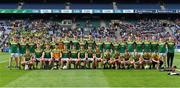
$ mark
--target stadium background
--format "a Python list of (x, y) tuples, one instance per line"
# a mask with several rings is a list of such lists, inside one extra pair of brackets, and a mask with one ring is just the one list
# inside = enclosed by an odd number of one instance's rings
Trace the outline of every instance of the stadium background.
[[(26, 0), (22, 1), (16, 0), (1, 0), (0, 7), (0, 16), (1, 20), (5, 20), (28, 19), (42, 19), (53, 20), (58, 18), (59, 20), (72, 19), (76, 18), (80, 20), (86, 20), (109, 19), (107, 20), (115, 19), (119, 19), (119, 18), (127, 20), (132, 20), (145, 18), (162, 19), (175, 20), (179, 19), (180, 1), (176, 0), (145, 0), (113, 0), (115, 1), (109, 0), (68, 0)], [(7, 61), (10, 55), (6, 53), (1, 53), (0, 56), (0, 71), (0, 86), (10, 87), (14, 86), (19, 87), (40, 87), (44, 86), (46, 87), (50, 86), (59, 87), (57, 86), (66, 87), (74, 87), (72, 86), (87, 87), (93, 86), (96, 87), (130, 87), (134, 86), (139, 87), (146, 87), (144, 86), (153, 87), (157, 86), (160, 87), (179, 87), (179, 76), (171, 77), (167, 76), (167, 73), (151, 70), (147, 70), (141, 71), (137, 70), (133, 71), (129, 70), (121, 71), (107, 70), (103, 71), (99, 70), (95, 70), (95, 74), (93, 71), (83, 71), (79, 70), (67, 71), (53, 71), (49, 72), (45, 71), (32, 71), (28, 72), (24, 71), (11, 70), (7, 69)], [(53, 9), (60, 9), (70, 8), (74, 9), (70, 6), (75, 4), (75, 8), (80, 10), (84, 9), (83, 6), (89, 4), (94, 5), (93, 9), (104, 9), (104, 6), (101, 7), (101, 3), (105, 4), (105, 9), (110, 3), (110, 7), (113, 11), (116, 9), (122, 10), (118, 13), (109, 13), (109, 11), (104, 13), (95, 13), (93, 14), (88, 11), (84, 13), (71, 13), (67, 12), (63, 13), (53, 13), (46, 11), (48, 9), (52, 10)], [(5, 49), (4, 43), (7, 41), (8, 37), (9, 30), (1, 30), (1, 43), (2, 49)], [(177, 41), (178, 39), (176, 51), (180, 51), (179, 40), (179, 33), (176, 33), (172, 30), (170, 30), (173, 35), (178, 37)], [(23, 9), (30, 9), (39, 10), (39, 12), (35, 13), (23, 13)], [(180, 59), (179, 53), (176, 53), (175, 61), (175, 65), (179, 67)], [(130, 12), (120, 13), (124, 8), (135, 12)], [(111, 2), (115, 2), (119, 6), (113, 8), (113, 3)], [(158, 11), (159, 9), (159, 13), (154, 13), (154, 11)], [(45, 11), (41, 12), (40, 9), (44, 9)], [(38, 81), (43, 80), (37, 83), (33, 81)], [(70, 1), (72, 3), (66, 3)], [(50, 77), (49, 74), (53, 74)], [(21, 82), (25, 82), (22, 85)], [(70, 81), (75, 80), (77, 81)], [(76, 6), (77, 3), (77, 8)]]

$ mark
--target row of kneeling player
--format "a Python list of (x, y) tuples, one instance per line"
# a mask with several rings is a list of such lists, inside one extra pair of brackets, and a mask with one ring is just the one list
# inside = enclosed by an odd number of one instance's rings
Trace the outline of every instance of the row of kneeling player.
[(99, 51), (94, 52), (92, 49), (85, 50), (81, 49), (82, 50), (78, 51), (75, 49), (71, 49), (73, 50), (69, 51), (66, 49), (65, 49), (62, 51), (61, 51), (57, 49), (51, 50), (47, 47), (44, 51), (39, 50), (39, 53), (31, 54), (27, 48), (25, 55), (24, 53), (22, 63), (22, 65), (24, 69), (33, 69), (31, 68), (38, 69), (45, 69), (60, 68), (64, 69), (79, 68), (94, 68), (92, 69), (99, 68), (103, 68), (108, 69), (106, 68), (119, 69), (126, 69), (130, 68), (141, 69), (146, 68), (144, 69), (150, 68), (154, 68), (158, 69), (162, 67), (164, 61), (165, 62), (166, 55), (164, 54), (155, 53), (147, 52), (139, 53), (135, 51), (133, 52), (128, 52), (127, 49), (125, 53), (120, 53), (116, 50), (113, 52), (109, 52), (111, 51), (107, 50), (103, 53)]

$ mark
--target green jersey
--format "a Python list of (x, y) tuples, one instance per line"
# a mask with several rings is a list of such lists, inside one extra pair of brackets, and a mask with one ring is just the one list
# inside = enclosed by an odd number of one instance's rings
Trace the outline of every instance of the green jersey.
[(171, 41), (168, 41), (167, 44), (169, 54), (170, 53), (174, 53), (175, 49), (175, 42)]
[(51, 58), (51, 49), (45, 49), (44, 52), (44, 58), (49, 58), (47, 59)]
[(131, 55), (129, 53), (125, 53), (124, 57), (125, 61), (128, 61), (130, 59)]
[(96, 44), (102, 53), (103, 50), (103, 42), (99, 41), (96, 41)]
[(127, 41), (127, 46), (128, 52), (134, 52), (134, 42), (132, 41)]
[(27, 43), (25, 42), (20, 42), (20, 44), (19, 42), (20, 46), (19, 50), (20, 54), (25, 54), (26, 52), (27, 45), (26, 47)]
[(42, 55), (43, 50), (39, 48), (36, 48), (35, 51), (35, 58), (40, 58)]
[(151, 52), (157, 52), (158, 48), (157, 45), (158, 47), (158, 42), (156, 41), (152, 41), (151, 44)]
[(140, 55), (135, 55), (131, 57), (133, 58), (135, 62), (139, 61)]
[(63, 50), (62, 53), (62, 58), (69, 58), (70, 56), (69, 51), (67, 50)]
[(96, 55), (96, 58), (100, 58), (101, 57), (101, 53), (100, 49), (96, 49), (96, 53), (95, 51)]
[(142, 52), (143, 48), (143, 46), (142, 48), (143, 42), (141, 41), (136, 41), (136, 51), (138, 52)]
[(79, 54), (81, 55), (79, 57), (82, 59), (86, 58), (85, 57), (85, 55), (86, 51), (84, 50), (80, 50)]
[(120, 46), (119, 48), (119, 44), (120, 43), (117, 42), (113, 43), (113, 48), (114, 46), (113, 50), (119, 50)]
[(35, 51), (35, 43), (31, 42), (29, 44), (28, 42), (29, 48), (30, 53), (34, 53)]
[(166, 42), (159, 42), (158, 52), (161, 53), (166, 53)]
[(105, 43), (104, 41), (104, 49), (106, 50), (110, 50), (111, 48), (111, 42), (106, 41)]
[(53, 49), (54, 49), (56, 45), (56, 43), (54, 42), (50, 42), (52, 50)]
[(71, 51), (71, 58), (76, 58), (77, 60), (78, 56), (78, 51), (74, 49), (72, 50)]
[(126, 47), (126, 43), (125, 42), (121, 42), (120, 44), (120, 48), (119, 49), (120, 53), (125, 53)]
[(93, 53), (94, 53), (92, 49), (88, 49), (87, 51), (88, 55), (88, 58), (93, 58)]
[(88, 49), (88, 46), (87, 41), (84, 40), (79, 42), (80, 46), (83, 46), (85, 48), (83, 49)]
[(10, 45), (10, 49), (11, 53), (18, 53), (18, 43), (14, 41), (10, 41), (9, 43)]
[(30, 61), (32, 57), (32, 55), (30, 54), (26, 54), (24, 55), (25, 61)]
[(151, 50), (151, 42), (147, 40), (145, 40), (144, 43), (144, 52), (150, 52)]
[(103, 57), (105, 58), (103, 59), (110, 60), (111, 56), (110, 53), (104, 53)]
[(88, 47), (91, 47), (92, 49), (96, 48), (94, 46), (94, 41), (92, 40), (87, 40)]
[(81, 41), (80, 40), (79, 45), (84, 47), (84, 49), (86, 44), (85, 41)]
[(118, 53), (114, 53), (113, 56), (114, 59), (119, 59), (120, 54), (117, 52)]
[(66, 47), (66, 48), (70, 50), (70, 41), (66, 40), (63, 41), (65, 42), (63, 42)]
[(72, 42), (74, 47), (75, 47), (76, 50), (79, 50), (79, 41), (77, 40), (73, 40)]

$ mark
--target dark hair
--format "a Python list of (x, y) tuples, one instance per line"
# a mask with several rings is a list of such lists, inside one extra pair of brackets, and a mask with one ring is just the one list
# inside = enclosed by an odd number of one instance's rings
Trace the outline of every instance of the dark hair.
[(178, 66), (174, 66), (172, 67), (176, 69), (177, 67)]

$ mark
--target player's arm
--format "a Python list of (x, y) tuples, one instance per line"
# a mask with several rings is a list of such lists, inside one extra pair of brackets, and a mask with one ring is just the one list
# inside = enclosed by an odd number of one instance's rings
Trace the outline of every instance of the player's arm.
[(22, 62), (23, 63), (25, 63), (25, 55), (23, 55)]
[(142, 52), (144, 52), (144, 49), (145, 45), (144, 41), (142, 41)]
[(43, 50), (42, 54), (42, 58), (44, 58), (45, 52)]
[(71, 51), (68, 50), (68, 57), (66, 57), (70, 59), (71, 57)]
[[(159, 61), (154, 59), (157, 57), (153, 57), (152, 60), (153, 61), (157, 63), (159, 63)], [(158, 59), (159, 59), (159, 58), (158, 57)]]
[(51, 50), (51, 59), (53, 59), (53, 52)]
[(80, 59), (80, 52), (78, 52), (78, 59)]

